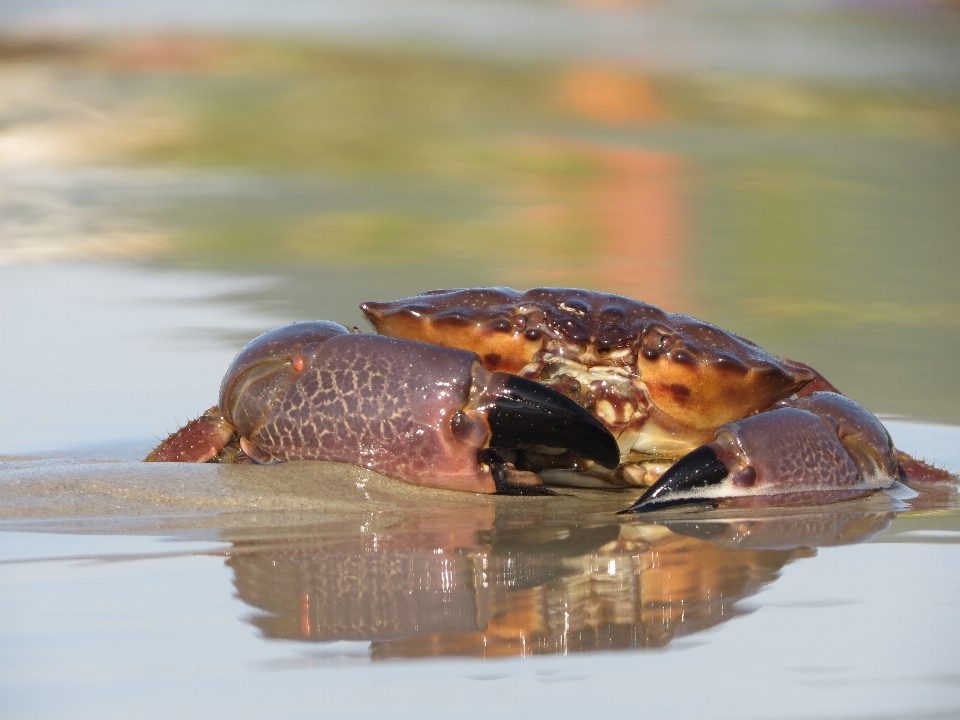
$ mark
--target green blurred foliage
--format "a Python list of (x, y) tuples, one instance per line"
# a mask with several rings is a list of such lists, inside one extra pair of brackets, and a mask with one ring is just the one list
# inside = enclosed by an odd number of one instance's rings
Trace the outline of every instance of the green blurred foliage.
[(350, 50), (311, 45), (253, 44), (227, 48), (216, 70), (183, 79), (172, 99), (190, 112), (192, 132), (178, 143), (152, 149), (146, 160), (195, 166), (225, 165), (283, 171), (430, 177), (462, 179), (485, 168), (487, 136), (518, 128), (539, 126), (558, 117), (549, 100), (548, 73), (416, 54)]
[[(645, 295), (645, 274), (668, 269), (678, 307), (749, 337), (776, 352), (812, 363), (855, 397), (872, 399), (874, 409), (960, 420), (960, 377), (951, 370), (960, 354), (960, 97), (913, 88), (897, 90), (786, 78), (706, 74), (645, 75), (625, 67), (535, 64), (466, 58), (420, 49), (244, 39), (166, 37), (81, 44), (0, 42), (0, 73), (29, 67), (66, 106), (117, 119), (113, 144), (95, 161), (253, 179), (264, 187), (261, 196), (195, 197), (150, 219), (168, 235), (166, 263), (261, 272), (375, 278), (363, 295), (377, 298), (418, 289), (462, 283), (578, 285)], [(640, 176), (625, 169), (643, 151), (669, 158), (679, 174)], [(641, 206), (658, 189), (651, 215), (629, 219), (619, 233), (610, 230), (612, 205)], [(571, 79), (583, 70), (601, 89), (583, 97)], [(316, 298), (290, 288), (290, 302), (309, 306)], [(648, 246), (657, 248), (657, 258), (636, 257)], [(649, 108), (631, 108), (638, 98), (649, 98)]]

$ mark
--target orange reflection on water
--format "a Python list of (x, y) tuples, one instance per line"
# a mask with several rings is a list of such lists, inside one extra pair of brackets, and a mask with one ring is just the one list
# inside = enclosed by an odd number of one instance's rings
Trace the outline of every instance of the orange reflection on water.
[[(684, 157), (672, 153), (628, 147), (610, 147), (584, 143), (552, 145), (553, 152), (574, 153), (599, 170), (573, 187), (547, 181), (532, 194), (551, 199), (516, 211), (511, 219), (521, 230), (538, 262), (537, 272), (538, 282), (556, 286), (582, 285), (638, 299), (671, 310), (693, 311), (693, 299), (688, 292), (689, 231), (686, 223), (690, 177)], [(575, 251), (576, 260), (556, 255), (559, 237), (575, 235), (579, 230), (581, 237)], [(541, 145), (523, 151), (547, 155), (549, 149)]]
[(600, 231), (597, 247), (597, 283), (615, 292), (666, 308), (689, 308), (689, 300), (685, 297), (688, 236), (685, 220), (687, 210), (684, 162), (680, 156), (671, 153), (630, 148), (594, 148), (589, 153), (602, 164), (605, 171), (593, 187), (594, 204)]
[[(576, 149), (601, 170), (586, 188), (586, 206), (595, 239), (591, 252), (592, 285), (668, 308), (690, 307), (689, 298), (685, 297), (687, 252), (689, 234), (686, 222), (689, 175), (684, 158), (676, 153), (639, 147), (580, 144)], [(642, 140), (642, 128), (638, 124), (665, 120), (668, 114), (649, 83), (641, 74), (588, 66), (569, 70), (561, 78), (556, 98), (559, 105), (584, 120), (607, 125), (638, 126), (637, 137)]]
[(598, 122), (612, 124), (622, 124), (645, 121), (662, 118), (666, 114), (643, 76), (597, 67), (586, 67), (567, 71), (561, 78), (557, 102), (581, 117)]

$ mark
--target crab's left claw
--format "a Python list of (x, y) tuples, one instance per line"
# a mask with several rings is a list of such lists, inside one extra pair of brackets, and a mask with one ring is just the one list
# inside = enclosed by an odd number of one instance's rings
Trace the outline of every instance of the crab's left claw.
[(899, 471), (897, 457), (888, 433), (876, 417), (848, 398), (831, 392), (820, 392), (803, 398), (783, 401), (770, 411), (724, 425), (716, 431), (713, 442), (698, 448), (679, 460), (626, 512), (641, 512), (675, 505), (706, 502), (742, 506), (817, 504), (850, 499), (877, 489), (889, 488), (897, 479)]
[(568, 450), (613, 469), (620, 460), (616, 440), (597, 419), (570, 399), (531, 380), (484, 369), (476, 353), (375, 335), (352, 334), (332, 323), (296, 323), (272, 331), (251, 342), (235, 359), (223, 381), (219, 406), (225, 421), (237, 430), (244, 453), (257, 462), (297, 460), (331, 460), (363, 466), (417, 485), (478, 492), (544, 492), (538, 476), (512, 467), (503, 449), (542, 445)]
[(473, 369), (475, 385), (479, 377), (488, 378), (484, 391), (488, 408), (485, 418), (490, 429), (489, 448), (519, 448), (535, 445), (571, 450), (609, 469), (614, 469), (620, 464), (620, 452), (615, 439), (602, 423), (574, 401), (539, 383), (519, 376), (497, 372), (489, 373), (479, 366)]

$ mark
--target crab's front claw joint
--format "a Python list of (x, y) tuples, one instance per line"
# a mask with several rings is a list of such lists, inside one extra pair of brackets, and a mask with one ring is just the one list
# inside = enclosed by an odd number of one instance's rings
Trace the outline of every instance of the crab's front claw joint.
[(354, 334), (330, 323), (301, 323), (274, 330), (249, 344), (234, 361), (221, 387), (220, 408), (224, 417), (240, 433), (243, 451), (257, 462), (315, 459), (353, 463), (417, 485), (477, 492), (537, 492), (543, 485), (535, 474), (516, 470), (497, 449), (541, 445), (566, 449), (608, 467), (616, 467), (620, 457), (615, 439), (593, 416), (571, 400), (539, 384), (515, 376), (484, 370), (476, 353), (381, 336)]
[(888, 433), (876, 417), (848, 398), (831, 392), (819, 392), (807, 397), (781, 402), (772, 410), (719, 427), (711, 443), (700, 447), (679, 460), (626, 512), (641, 512), (676, 505), (706, 502), (739, 506), (818, 504), (850, 499), (878, 489), (888, 488), (897, 480), (899, 471), (897, 457)]

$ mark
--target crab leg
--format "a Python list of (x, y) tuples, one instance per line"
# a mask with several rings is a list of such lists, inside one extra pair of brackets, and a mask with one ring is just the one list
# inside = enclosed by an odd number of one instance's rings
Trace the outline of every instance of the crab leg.
[(703, 445), (679, 460), (626, 512), (640, 512), (680, 504), (709, 502), (753, 506), (762, 505), (813, 504), (850, 499), (874, 490), (890, 487), (899, 477), (898, 459), (888, 433), (876, 417), (848, 398), (832, 392), (817, 392), (809, 396), (777, 403), (772, 410), (721, 426), (715, 433), (713, 442)]
[(216, 461), (225, 447), (237, 438), (236, 431), (223, 418), (218, 408), (214, 406), (206, 411), (203, 415), (189, 422), (166, 438), (146, 456), (144, 462), (185, 462), (200, 463)]
[(600, 422), (573, 401), (537, 383), (510, 374), (485, 371), (475, 353), (374, 335), (353, 334), (335, 323), (313, 322), (289, 325), (264, 334), (241, 351), (223, 379), (219, 408), (225, 421), (240, 434), (240, 447), (254, 461), (263, 463), (294, 460), (331, 460), (359, 465), (414, 484), (477, 492), (544, 492), (536, 474), (516, 470), (497, 449), (539, 445), (568, 449), (611, 468), (619, 462), (617, 443)]

